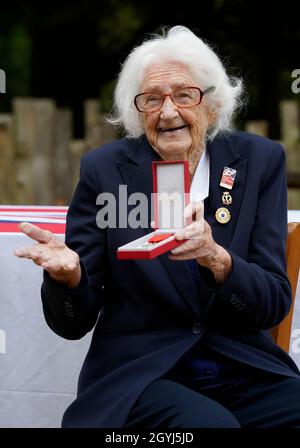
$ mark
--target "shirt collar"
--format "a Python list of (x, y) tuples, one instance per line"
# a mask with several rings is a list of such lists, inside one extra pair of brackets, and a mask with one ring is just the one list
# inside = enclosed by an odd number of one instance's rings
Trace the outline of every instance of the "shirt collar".
[(208, 197), (209, 191), (209, 173), (210, 163), (209, 154), (205, 147), (198, 164), (196, 170), (194, 174), (190, 189), (190, 197), (191, 201), (199, 201), (203, 200)]

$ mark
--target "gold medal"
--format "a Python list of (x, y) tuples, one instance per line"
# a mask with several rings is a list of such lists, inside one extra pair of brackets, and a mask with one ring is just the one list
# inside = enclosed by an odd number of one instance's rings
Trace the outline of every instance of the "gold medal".
[(232, 204), (232, 197), (228, 191), (225, 191), (222, 196), (222, 202), (224, 205), (228, 205)]
[(218, 208), (215, 214), (215, 217), (218, 222), (222, 224), (225, 224), (229, 222), (231, 218), (231, 216), (230, 212), (227, 208), (223, 207), (219, 208)]

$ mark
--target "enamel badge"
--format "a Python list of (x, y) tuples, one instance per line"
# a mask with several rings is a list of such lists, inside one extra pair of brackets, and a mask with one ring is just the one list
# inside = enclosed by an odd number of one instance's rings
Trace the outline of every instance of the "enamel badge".
[(235, 180), (236, 174), (236, 170), (228, 167), (224, 167), (223, 172), (220, 183), (220, 186), (230, 190), (234, 187), (233, 186)]
[(223, 207), (219, 208), (218, 208), (215, 214), (215, 217), (218, 222), (222, 224), (225, 224), (229, 222), (231, 218), (231, 216), (230, 212), (227, 208)]
[(232, 204), (232, 197), (228, 191), (225, 191), (222, 196), (222, 202), (224, 205), (228, 205)]

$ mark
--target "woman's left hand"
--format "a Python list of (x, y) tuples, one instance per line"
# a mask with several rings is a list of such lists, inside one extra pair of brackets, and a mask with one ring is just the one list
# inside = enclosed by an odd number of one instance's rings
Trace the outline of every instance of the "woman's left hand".
[[(203, 202), (192, 202), (185, 208), (184, 215), (188, 222), (192, 222), (182, 230), (178, 231), (175, 236), (178, 241), (187, 239), (187, 241), (180, 246), (172, 250), (170, 256), (169, 254), (170, 259), (176, 261), (194, 259), (201, 265), (211, 270), (215, 277), (216, 282), (221, 283), (225, 281), (231, 271), (232, 263), (231, 257), (227, 251), (221, 246), (217, 244), (213, 238), (211, 228), (204, 218), (204, 207)], [(191, 221), (194, 216), (194, 221)]]

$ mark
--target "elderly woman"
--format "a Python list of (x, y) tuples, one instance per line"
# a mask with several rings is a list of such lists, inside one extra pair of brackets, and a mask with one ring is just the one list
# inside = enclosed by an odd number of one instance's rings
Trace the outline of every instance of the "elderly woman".
[[(187, 28), (176, 26), (163, 35), (155, 36), (134, 49), (123, 64), (115, 92), (115, 114), (111, 121), (125, 129), (126, 137), (86, 154), (82, 159), (80, 180), (69, 208), (65, 245), (49, 232), (27, 223), (21, 225), (22, 231), (38, 243), (16, 251), (16, 256), (30, 258), (45, 269), (42, 296), (45, 319), (52, 330), (66, 339), (80, 339), (95, 326), (90, 348), (80, 374), (77, 399), (65, 411), (63, 427), (204, 427), (292, 427), (300, 425), (300, 390), (299, 371), (289, 356), (273, 343), (268, 330), (283, 320), (291, 305), (291, 292), (285, 268), (285, 245), (287, 221), (284, 151), (280, 145), (267, 139), (230, 129), (232, 117), (241, 101), (241, 82), (228, 76), (218, 57), (211, 48)], [(204, 207), (196, 201), (186, 208), (186, 216), (197, 215), (197, 219), (175, 234), (178, 240), (186, 240), (176, 249), (153, 260), (117, 260), (116, 251), (118, 247), (145, 235), (145, 228), (100, 228), (95, 221), (99, 208), (95, 201), (100, 192), (111, 192), (118, 199), (118, 185), (127, 185), (129, 192), (142, 192), (150, 198), (152, 187), (151, 163), (158, 160), (189, 160), (192, 193), (201, 192), (204, 197)]]

